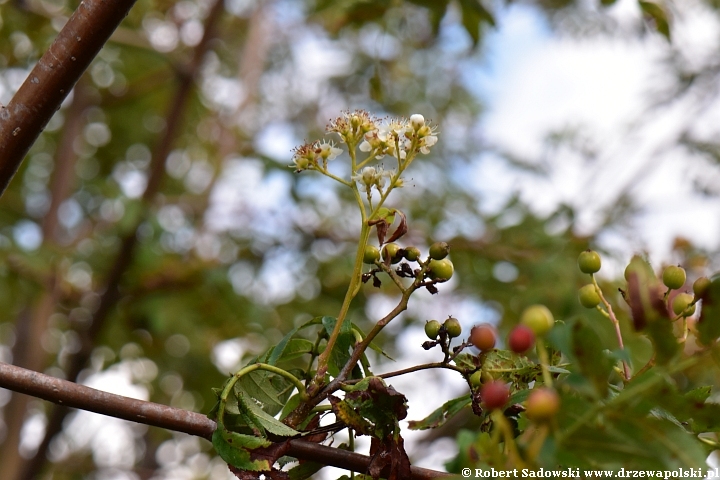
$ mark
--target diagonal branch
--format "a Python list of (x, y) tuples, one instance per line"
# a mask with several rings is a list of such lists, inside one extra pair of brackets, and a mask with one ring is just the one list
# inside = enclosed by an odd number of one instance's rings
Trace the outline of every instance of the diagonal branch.
[[(130, 398), (105, 392), (0, 362), (0, 387), (30, 395), (68, 407), (83, 409), (97, 413), (210, 439), (216, 427), (215, 422), (201, 414), (163, 405)], [(371, 461), (370, 457), (360, 454), (318, 444), (300, 439), (288, 440), (290, 446), (288, 455), (301, 459), (363, 473), (367, 471)], [(447, 473), (411, 466), (411, 479), (416, 480), (449, 477)]]
[(50, 47), (38, 62), (8, 105), (0, 108), (0, 195), (4, 192), (28, 151), (53, 115), (113, 32), (125, 17), (136, 0), (83, 0)]

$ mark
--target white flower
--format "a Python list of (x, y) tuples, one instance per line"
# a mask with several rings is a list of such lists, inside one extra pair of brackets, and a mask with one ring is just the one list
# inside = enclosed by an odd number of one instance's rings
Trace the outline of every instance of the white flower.
[(423, 126), (425, 125), (425, 120), (422, 114), (413, 114), (410, 118), (410, 122), (414, 130), (417, 131)]
[(344, 151), (340, 148), (336, 148), (333, 142), (328, 142), (324, 141), (316, 145), (315, 153), (319, 155), (323, 160), (333, 160)]
[(363, 169), (361, 176), (363, 182), (366, 186), (370, 186), (375, 183), (377, 173), (375, 167), (369, 166)]
[(368, 140), (364, 140), (359, 146), (359, 150), (363, 152), (370, 152), (372, 149), (372, 147)]

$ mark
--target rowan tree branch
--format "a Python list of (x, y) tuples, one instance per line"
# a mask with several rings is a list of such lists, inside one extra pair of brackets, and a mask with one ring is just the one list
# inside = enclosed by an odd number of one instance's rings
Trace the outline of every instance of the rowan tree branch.
[(4, 192), (30, 148), (86, 69), (137, 0), (84, 0), (79, 5), (46, 53), (42, 56), (18, 91), (7, 106), (0, 107), (0, 196)]
[[(210, 439), (216, 427), (216, 423), (204, 415), (172, 407), (113, 394), (8, 364), (0, 362), (0, 387), (46, 400), (67, 407), (76, 408), (135, 422)], [(362, 473), (367, 472), (372, 459), (368, 456), (322, 445), (300, 439), (288, 440), (290, 447), (288, 455), (301, 459)], [(416, 480), (449, 477), (447, 473), (411, 466), (411, 479)]]

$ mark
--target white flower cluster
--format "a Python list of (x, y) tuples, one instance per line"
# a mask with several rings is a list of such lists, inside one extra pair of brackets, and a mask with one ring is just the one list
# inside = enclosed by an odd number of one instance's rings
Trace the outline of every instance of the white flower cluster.
[[(382, 166), (375, 167), (371, 166), (363, 167), (363, 170), (350, 178), (355, 181), (364, 186), (366, 192), (369, 192), (374, 185), (381, 193), (385, 185), (386, 178), (392, 178), (396, 172), (393, 170), (385, 171)], [(401, 180), (398, 179), (395, 186), (397, 187), (401, 186)]]
[(410, 116), (410, 120), (394, 118), (366, 133), (363, 141), (358, 148), (362, 151), (374, 154), (375, 158), (380, 159), (387, 155), (397, 157), (401, 160), (406, 159), (409, 152), (414, 149), (424, 154), (429, 154), (429, 148), (437, 143), (437, 135), (434, 127), (426, 125), (424, 117), (418, 113)]
[[(375, 159), (382, 159), (386, 154), (398, 160), (398, 169), (402, 172), (417, 153), (428, 154), (431, 147), (438, 143), (436, 127), (428, 125), (421, 114), (414, 114), (409, 119), (401, 118), (391, 118), (381, 121), (362, 110), (346, 112), (328, 124), (327, 131), (339, 134), (341, 143), (346, 143), (353, 154), (356, 147), (361, 151), (369, 154), (365, 160), (358, 162), (358, 168)], [(327, 170), (327, 163), (343, 152), (331, 142), (317, 141), (296, 147), (293, 151), (293, 166), (296, 172), (313, 169), (332, 176)], [(391, 188), (403, 187), (403, 183), (394, 170), (386, 170), (381, 166), (366, 166), (352, 175), (351, 180), (360, 184), (369, 195), (373, 187), (382, 194), (388, 180), (392, 182)]]
[(298, 173), (307, 169), (318, 169), (321, 164), (323, 169), (327, 169), (327, 162), (334, 159), (344, 151), (336, 147), (333, 142), (322, 141), (322, 142), (317, 141), (311, 144), (306, 143), (295, 148), (293, 158), (294, 165), (291, 165)]

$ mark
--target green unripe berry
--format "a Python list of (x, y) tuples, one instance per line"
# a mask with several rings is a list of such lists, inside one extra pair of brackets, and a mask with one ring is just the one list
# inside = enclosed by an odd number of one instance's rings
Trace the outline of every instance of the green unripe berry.
[[(687, 317), (693, 315), (695, 311), (695, 305), (690, 306), (693, 301), (693, 295), (686, 293), (679, 293), (674, 297), (672, 304), (672, 309), (675, 314), (678, 315), (685, 311), (684, 315), (682, 316)], [(685, 310), (690, 307), (687, 311)]]
[(446, 258), (441, 260), (430, 260), (429, 265), (428, 276), (432, 279), (445, 280), (449, 280), (452, 276), (454, 272), (454, 266), (449, 259)]
[(404, 255), (407, 260), (413, 262), (417, 261), (421, 255), (421, 254), (420, 250), (416, 247), (412, 246), (404, 249)]
[(711, 280), (706, 277), (699, 277), (693, 284), (693, 292), (697, 298), (702, 297), (703, 295), (711, 285)]
[(429, 253), (430, 258), (437, 260), (441, 260), (445, 258), (449, 254), (450, 246), (445, 242), (435, 242), (430, 246)]
[(554, 325), (554, 318), (548, 307), (538, 304), (527, 307), (523, 312), (521, 316), (520, 323), (530, 328), (537, 337), (543, 336), (550, 331)]
[(686, 272), (682, 267), (678, 266), (672, 266), (672, 265), (665, 268), (663, 272), (662, 279), (664, 284), (670, 289), (678, 289), (682, 288), (685, 283), (686, 279)]
[(526, 408), (525, 415), (531, 420), (539, 423), (549, 421), (556, 415), (559, 410), (560, 404), (560, 398), (556, 391), (545, 387), (541, 387), (533, 389), (528, 398), (526, 404)]
[(364, 252), (363, 261), (366, 264), (374, 264), (380, 257), (380, 252), (378, 248), (372, 245), (367, 245)]
[(587, 308), (595, 308), (601, 301), (601, 299), (595, 288), (594, 284), (587, 284), (579, 289), (578, 296), (580, 302), (583, 307)]
[(460, 336), (462, 332), (462, 328), (459, 321), (453, 317), (449, 317), (444, 323), (445, 330), (450, 338), (454, 338)]
[(438, 337), (440, 330), (442, 326), (438, 320), (428, 320), (425, 325), (425, 333), (429, 339), (434, 340)]
[(394, 264), (399, 262), (403, 258), (399, 254), (400, 246), (394, 243), (388, 243), (383, 247), (382, 256), (384, 261)]
[(469, 379), (469, 382), (472, 387), (475, 388), (479, 387), (482, 383), (482, 370), (478, 370), (471, 375)]
[(588, 249), (580, 254), (578, 258), (578, 265), (581, 272), (588, 274), (593, 274), (599, 271), (601, 267), (601, 259), (600, 255), (596, 252)]

